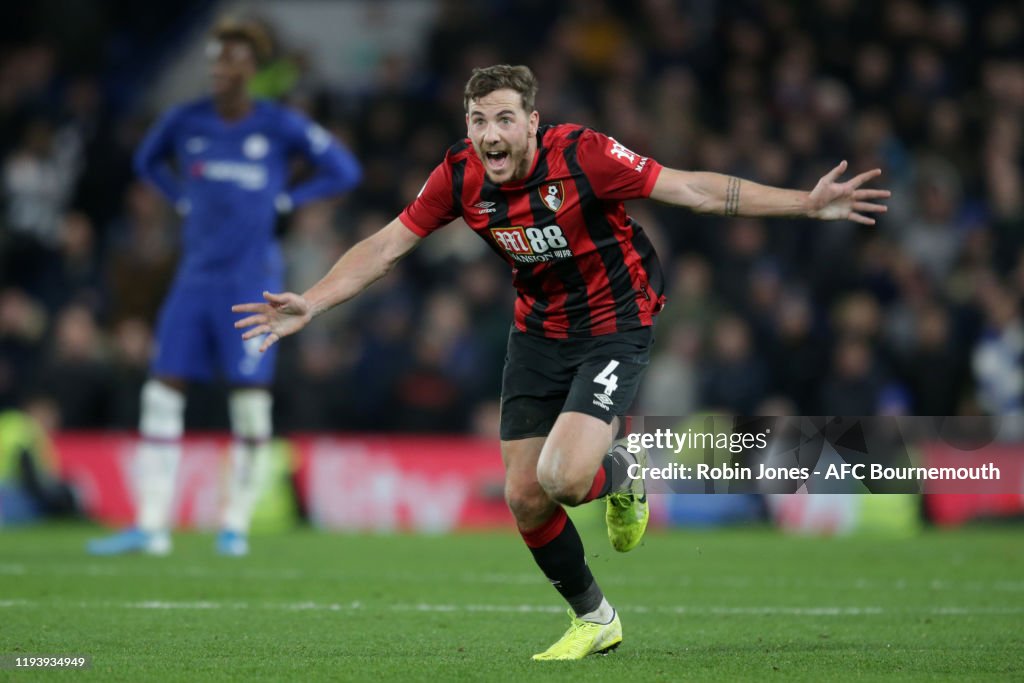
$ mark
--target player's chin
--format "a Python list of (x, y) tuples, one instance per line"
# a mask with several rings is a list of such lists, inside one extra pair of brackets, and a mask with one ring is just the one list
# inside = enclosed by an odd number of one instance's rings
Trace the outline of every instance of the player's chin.
[(485, 171), (489, 179), (494, 183), (502, 183), (511, 181), (515, 173), (515, 164), (512, 163), (511, 157), (506, 157), (500, 164), (492, 163), (485, 159), (484, 164)]
[(512, 172), (503, 170), (499, 172), (496, 172), (489, 169), (485, 171), (488, 178), (493, 184), (499, 184), (507, 182), (511, 180)]

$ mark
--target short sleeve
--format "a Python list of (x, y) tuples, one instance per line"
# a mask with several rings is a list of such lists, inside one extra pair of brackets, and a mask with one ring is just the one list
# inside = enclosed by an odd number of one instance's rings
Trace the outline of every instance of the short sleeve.
[(645, 198), (649, 196), (663, 166), (653, 159), (637, 154), (610, 137), (589, 129), (582, 132), (577, 149), (577, 156), (581, 167), (599, 199), (622, 200)]
[(431, 174), (415, 200), (398, 217), (404, 225), (420, 237), (425, 237), (432, 232), (448, 224), (460, 216), (461, 212), (454, 202), (451, 169), (446, 158)]

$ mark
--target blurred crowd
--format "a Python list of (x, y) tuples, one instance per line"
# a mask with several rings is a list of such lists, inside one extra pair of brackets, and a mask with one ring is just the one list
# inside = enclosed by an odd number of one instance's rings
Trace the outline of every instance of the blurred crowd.
[[(807, 189), (843, 158), (854, 172), (881, 166), (879, 185), (894, 190), (889, 212), (872, 227), (792, 219), (760, 220), (700, 216), (645, 201), (628, 207), (656, 244), (669, 280), (668, 304), (656, 327), (656, 349), (636, 410), (651, 415), (685, 415), (693, 412), (826, 415), (917, 414), (1020, 414), (1024, 409), (1024, 165), (1024, 11), (1019, 4), (856, 0), (702, 2), (674, 0), (468, 3), (442, 1), (423, 56), (415, 61), (394, 57), (382, 46), (373, 89), (356, 91), (322, 79), (299, 43), (280, 42), (273, 83), (282, 99), (314, 116), (353, 149), (366, 168), (365, 184), (338, 202), (308, 206), (289, 218), (282, 235), (293, 291), (313, 284), (345, 249), (398, 214), (464, 129), (461, 91), (472, 67), (502, 62), (530, 64), (540, 79), (540, 121), (586, 123), (670, 167), (723, 172), (774, 185)], [(134, 428), (152, 342), (153, 323), (178, 258), (178, 220), (163, 200), (131, 175), (130, 155), (157, 111), (112, 110), (100, 73), (76, 65), (58, 42), (9, 40), (0, 49), (0, 407), (30, 405), (64, 428)], [(309, 430), (496, 432), (497, 398), (513, 299), (510, 270), (464, 227), (454, 225), (433, 236), (374, 288), (282, 345), (276, 393), (278, 431)], [(206, 429), (227, 426), (219, 389), (196, 387), (189, 405), (189, 424)]]

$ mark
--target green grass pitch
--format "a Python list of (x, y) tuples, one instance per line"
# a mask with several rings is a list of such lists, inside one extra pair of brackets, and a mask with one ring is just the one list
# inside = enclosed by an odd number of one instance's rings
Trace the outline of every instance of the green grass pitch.
[(91, 669), (76, 672), (0, 670), (0, 681), (64, 677), (109, 681), (180, 680), (524, 681), (829, 680), (839, 679), (1020, 680), (1024, 675), (1024, 534), (1016, 527), (984, 527), (898, 539), (865, 538), (825, 539), (793, 538), (765, 528), (701, 532), (653, 532), (635, 552), (621, 556), (611, 551), (597, 524), (582, 524), (591, 568), (623, 619), (625, 643), (612, 655), (567, 663), (535, 663), (528, 657), (557, 639), (569, 624), (559, 597), (540, 575), (521, 541), (511, 533), (410, 536), (335, 535), (308, 531), (254, 538), (252, 555), (238, 560), (213, 556), (211, 534), (178, 534), (172, 557), (89, 558), (82, 553), (84, 541), (98, 530), (87, 526), (44, 527), (0, 532), (0, 655), (90, 655)]

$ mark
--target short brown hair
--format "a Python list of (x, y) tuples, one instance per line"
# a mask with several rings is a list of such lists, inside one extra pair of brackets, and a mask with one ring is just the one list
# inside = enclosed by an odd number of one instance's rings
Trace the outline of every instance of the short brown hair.
[(483, 97), (499, 89), (510, 89), (518, 92), (521, 96), (524, 109), (528, 113), (534, 110), (538, 84), (537, 80), (533, 73), (527, 66), (521, 65), (513, 66), (505, 64), (501, 64), (483, 68), (474, 68), (470, 78), (466, 84), (464, 94), (464, 107), (468, 113), (470, 102)]
[(213, 38), (218, 41), (239, 41), (249, 46), (257, 66), (263, 67), (272, 59), (274, 48), (273, 40), (268, 31), (259, 22), (231, 17), (225, 17), (218, 21), (212, 32)]

